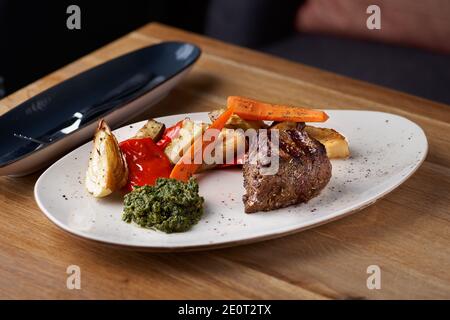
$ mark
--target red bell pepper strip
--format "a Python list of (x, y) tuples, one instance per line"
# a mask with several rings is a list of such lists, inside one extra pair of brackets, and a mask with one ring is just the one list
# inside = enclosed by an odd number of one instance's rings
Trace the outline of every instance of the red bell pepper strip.
[(124, 188), (127, 191), (132, 191), (133, 187), (136, 186), (153, 185), (156, 181), (157, 178), (162, 177), (169, 178), (171, 171), (171, 165), (169, 160), (165, 154), (154, 142), (151, 138), (141, 138), (139, 139), (131, 139), (123, 141), (119, 145), (126, 159), (129, 172), (128, 181)]
[(167, 145), (171, 143), (171, 141), (177, 137), (178, 137), (180, 130), (181, 129), (183, 124), (183, 120), (181, 120), (173, 126), (165, 129), (162, 138), (155, 144), (163, 150), (167, 147)]

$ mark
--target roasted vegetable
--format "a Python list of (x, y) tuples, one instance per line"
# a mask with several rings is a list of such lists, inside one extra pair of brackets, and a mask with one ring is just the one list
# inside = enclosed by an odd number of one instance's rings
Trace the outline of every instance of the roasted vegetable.
[[(245, 155), (246, 141), (245, 136), (243, 131), (225, 128), (221, 130), (221, 131), (218, 137), (218, 143), (215, 147), (213, 155), (215, 159), (215, 152), (222, 155), (221, 159), (222, 159), (221, 163), (204, 163), (198, 168), (197, 172), (200, 172), (212, 169), (218, 166), (225, 165), (236, 165), (237, 159), (243, 159), (244, 153)], [(232, 163), (228, 162), (232, 159), (227, 159), (227, 155), (229, 157), (233, 156)]]
[[(201, 167), (202, 163), (195, 163), (195, 161), (188, 161), (195, 159), (197, 155), (195, 152), (195, 146), (196, 145), (192, 144), (188, 151), (184, 153), (182, 158), (180, 159), (172, 170), (170, 177), (182, 181), (186, 181)], [(233, 108), (228, 108), (213, 122), (209, 125), (208, 129), (222, 130), (227, 122), (234, 112)], [(202, 145), (201, 152), (208, 146), (212, 143), (217, 143), (217, 141), (206, 141), (202, 139), (201, 143)], [(195, 139), (201, 139), (201, 135)]]
[(119, 146), (126, 159), (129, 173), (128, 176), (128, 182), (124, 189), (128, 191), (132, 191), (134, 186), (154, 185), (157, 178), (168, 178), (171, 172), (171, 164), (164, 152), (159, 148), (151, 138), (135, 138), (122, 141)]
[(134, 137), (135, 138), (150, 138), (154, 141), (157, 142), (162, 136), (165, 130), (165, 126), (164, 124), (159, 122), (152, 119), (149, 119), (145, 125), (140, 129), (139, 130)]
[(230, 107), (234, 108), (234, 112), (242, 118), (246, 120), (263, 120), (282, 121), (305, 122), (323, 122), (327, 120), (328, 116), (325, 112), (318, 110), (282, 105), (272, 104), (238, 96), (230, 96), (227, 100), (227, 107)]
[(189, 119), (185, 119), (182, 124), (177, 136), (170, 142), (164, 150), (165, 153), (171, 162), (172, 164), (176, 164), (184, 153), (190, 148), (194, 141), (196, 139), (201, 136), (207, 125), (203, 124), (196, 123)]
[(96, 131), (93, 142), (93, 148), (90, 155), (88, 168), (86, 174), (85, 185), (88, 191), (95, 197), (104, 197), (121, 188), (127, 183), (128, 177), (128, 170), (126, 162), (115, 137), (104, 120), (101, 120)]
[(179, 134), (179, 132), (183, 124), (183, 120), (181, 121), (180, 121), (174, 125), (164, 130), (163, 136), (161, 138), (157, 143), (157, 146), (161, 148), (161, 150), (163, 150), (171, 143), (173, 139), (177, 138)]
[(350, 155), (349, 146), (344, 136), (332, 129), (325, 128), (321, 128), (310, 126), (306, 126), (304, 130), (308, 133), (309, 136), (314, 138), (320, 142), (325, 146), (327, 154), (329, 158), (346, 158)]
[[(239, 128), (244, 130), (251, 129), (256, 129), (265, 128), (267, 127), (264, 121), (258, 120), (253, 121), (251, 120), (245, 120), (235, 114), (233, 114), (230, 118), (225, 125), (225, 128), (233, 129), (237, 129)], [(224, 108), (220, 109), (209, 112), (208, 115), (212, 123), (213, 122), (227, 109)]]

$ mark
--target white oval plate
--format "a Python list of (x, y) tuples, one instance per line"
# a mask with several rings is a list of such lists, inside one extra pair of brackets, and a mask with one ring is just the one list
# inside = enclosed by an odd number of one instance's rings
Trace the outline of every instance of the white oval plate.
[[(92, 198), (84, 188), (84, 177), (92, 144), (90, 142), (71, 152), (47, 169), (40, 177), (35, 186), (35, 198), (40, 208), (49, 219), (62, 229), (80, 237), (109, 244), (144, 250), (165, 251), (196, 250), (237, 245), (278, 237), (296, 232), (337, 219), (368, 206), (401, 184), (421, 165), (427, 153), (427, 139), (421, 128), (411, 121), (395, 115), (378, 112), (342, 110), (328, 110), (330, 119), (320, 126), (333, 128), (345, 135), (349, 141), (352, 157), (345, 160), (332, 160), (333, 170), (331, 181), (321, 194), (307, 203), (263, 213), (245, 214), (242, 199), (244, 193), (242, 172), (238, 169), (215, 170), (198, 175), (200, 193), (205, 199), (205, 212), (203, 218), (189, 232), (172, 234), (141, 228), (134, 224), (128, 224), (121, 220), (123, 195), (117, 194), (101, 199)], [(169, 126), (186, 117), (196, 120), (208, 121), (207, 113), (193, 113), (163, 117), (156, 119)], [(133, 136), (144, 122), (114, 130), (119, 142)]]

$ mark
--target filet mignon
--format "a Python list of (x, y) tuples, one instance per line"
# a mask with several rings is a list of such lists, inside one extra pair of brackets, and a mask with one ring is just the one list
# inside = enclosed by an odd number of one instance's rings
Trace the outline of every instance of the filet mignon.
[[(325, 147), (319, 142), (311, 137), (303, 130), (303, 126), (299, 126), (294, 128), (285, 130), (283, 129), (279, 130), (279, 149), (275, 144), (269, 143), (268, 146), (269, 152), (278, 151), (279, 157), (279, 168), (275, 174), (269, 175), (265, 175), (261, 174), (261, 170), (266, 164), (257, 161), (249, 162), (249, 154), (246, 155), (246, 160), (243, 166), (244, 186), (247, 192), (243, 197), (246, 213), (251, 213), (259, 211), (267, 211), (288, 206), (299, 203), (305, 202), (318, 195), (330, 180), (332, 168), (326, 153)], [(256, 152), (267, 152), (267, 150), (259, 150)]]

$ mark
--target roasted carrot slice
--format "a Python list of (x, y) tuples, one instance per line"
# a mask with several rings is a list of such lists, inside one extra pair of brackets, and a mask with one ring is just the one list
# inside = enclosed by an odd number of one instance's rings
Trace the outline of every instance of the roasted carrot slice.
[(281, 105), (266, 103), (243, 97), (235, 96), (229, 96), (227, 102), (228, 107), (233, 108), (235, 113), (242, 118), (246, 120), (263, 120), (282, 121), (305, 122), (323, 122), (327, 120), (328, 116), (325, 112), (318, 110)]
[[(194, 144), (192, 144), (188, 151), (184, 154), (171, 171), (170, 178), (172, 178), (183, 181), (187, 181), (197, 170), (201, 165), (201, 163), (197, 164), (192, 161), (195, 157), (194, 156)], [(228, 107), (207, 129), (213, 129), (222, 130), (229, 119), (233, 113), (233, 108)], [(211, 143), (215, 143), (218, 141), (203, 141), (202, 136), (197, 139), (202, 139), (202, 145), (201, 152)]]

